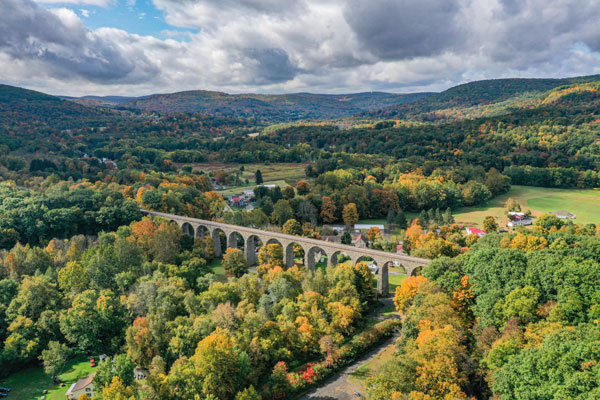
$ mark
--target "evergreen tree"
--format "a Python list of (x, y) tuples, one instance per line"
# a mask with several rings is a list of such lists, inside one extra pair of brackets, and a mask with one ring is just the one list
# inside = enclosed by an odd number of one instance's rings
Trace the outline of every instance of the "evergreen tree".
[(435, 213), (434, 209), (429, 209), (427, 212), (427, 216), (428, 224), (433, 223), (431, 222), (435, 223), (436, 221), (435, 217)]
[(444, 221), (443, 222), (443, 217), (441, 213), (439, 208), (436, 208), (435, 212), (435, 216), (434, 220), (437, 225), (443, 225)]
[(402, 209), (400, 209), (396, 215), (395, 220), (396, 225), (398, 225), (398, 227), (402, 229), (406, 229), (407, 225), (407, 220), (405, 215)]
[(352, 240), (352, 238), (349, 232), (346, 231), (342, 234), (341, 239), (341, 243), (343, 244), (347, 244), (347, 245), (351, 244)]
[(424, 210), (422, 210), (419, 214), (418, 218), (421, 226), (423, 227), (427, 227), (429, 224), (429, 218), (427, 212)]
[(386, 218), (388, 225), (390, 225), (394, 224), (396, 216), (396, 214), (393, 208), (391, 206), (388, 212)]
[(445, 212), (444, 215), (443, 219), (445, 224), (448, 225), (453, 224), (455, 221), (453, 215), (452, 215), (450, 207), (448, 207)]
[(257, 170), (255, 173), (255, 182), (258, 186), (259, 185), (263, 183), (263, 179), (262, 174), (260, 170)]

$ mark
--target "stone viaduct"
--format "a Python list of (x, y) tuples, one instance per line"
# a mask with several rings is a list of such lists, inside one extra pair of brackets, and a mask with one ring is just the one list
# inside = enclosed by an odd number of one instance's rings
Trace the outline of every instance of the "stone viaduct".
[(401, 266), (407, 275), (414, 275), (417, 268), (428, 264), (430, 260), (365, 248), (359, 248), (352, 246), (309, 238), (262, 230), (205, 220), (170, 214), (150, 211), (141, 209), (142, 213), (164, 218), (178, 224), (184, 233), (196, 237), (203, 237), (208, 234), (213, 238), (217, 256), (222, 254), (222, 235), (226, 238), (226, 247), (237, 248), (239, 243), (243, 240), (246, 259), (249, 265), (257, 264), (257, 240), (265, 244), (277, 243), (282, 246), (284, 255), (284, 263), (287, 268), (294, 266), (294, 245), (300, 246), (304, 251), (304, 264), (314, 271), (316, 260), (316, 256), (323, 253), (327, 256), (329, 265), (336, 265), (337, 257), (342, 254), (350, 258), (353, 265), (368, 258), (373, 259), (378, 266), (377, 281), (377, 291), (379, 296), (389, 296), (389, 265)]

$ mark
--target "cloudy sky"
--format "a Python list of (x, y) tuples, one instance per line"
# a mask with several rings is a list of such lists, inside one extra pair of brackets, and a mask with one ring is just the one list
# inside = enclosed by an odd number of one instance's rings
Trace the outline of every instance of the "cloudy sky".
[(441, 90), (462, 82), (488, 78), (513, 77), (562, 77), (600, 73), (600, 0), (146, 0), (0, 0), (0, 82), (40, 90), (48, 93), (70, 95), (98, 94), (137, 95), (195, 89), (221, 90), (234, 93), (245, 92), (277, 93), (305, 91), (335, 93), (376, 90), (399, 92)]

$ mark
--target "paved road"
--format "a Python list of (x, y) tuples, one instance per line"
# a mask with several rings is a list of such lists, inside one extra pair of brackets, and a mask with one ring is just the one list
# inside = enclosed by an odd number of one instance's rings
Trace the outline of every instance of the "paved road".
[[(393, 346), (398, 336), (393, 336), (385, 341), (355, 362), (339, 372), (335, 375), (327, 380), (322, 386), (312, 390), (305, 395), (299, 398), (299, 400), (359, 400), (353, 393), (357, 392), (364, 396), (363, 388), (354, 384), (348, 379), (351, 374), (363, 365), (371, 360), (378, 354), (385, 350), (388, 346)], [(381, 300), (385, 306), (392, 305), (392, 299), (387, 298)], [(382, 307), (380, 311), (386, 308)]]

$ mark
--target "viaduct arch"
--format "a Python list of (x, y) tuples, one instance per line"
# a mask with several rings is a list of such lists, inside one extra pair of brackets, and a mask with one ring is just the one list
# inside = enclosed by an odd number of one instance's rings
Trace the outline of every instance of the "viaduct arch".
[(363, 257), (371, 257), (378, 266), (377, 281), (377, 292), (379, 296), (389, 296), (389, 266), (395, 263), (402, 265), (407, 275), (414, 275), (417, 268), (427, 265), (430, 260), (365, 248), (359, 248), (352, 246), (309, 238), (268, 231), (182, 216), (140, 209), (143, 214), (161, 217), (177, 223), (184, 233), (197, 237), (208, 234), (213, 238), (218, 256), (221, 255), (221, 245), (222, 232), (228, 246), (232, 243), (234, 237), (240, 236), (243, 240), (245, 257), (249, 265), (257, 264), (256, 246), (257, 239), (264, 244), (271, 242), (277, 242), (282, 245), (284, 254), (284, 266), (290, 267), (294, 265), (294, 258), (292, 249), (294, 244), (301, 246), (304, 251), (305, 265), (313, 271), (317, 261), (315, 255), (323, 252), (328, 255), (328, 264), (335, 265), (336, 261), (335, 254), (344, 254), (350, 257), (353, 266)]

